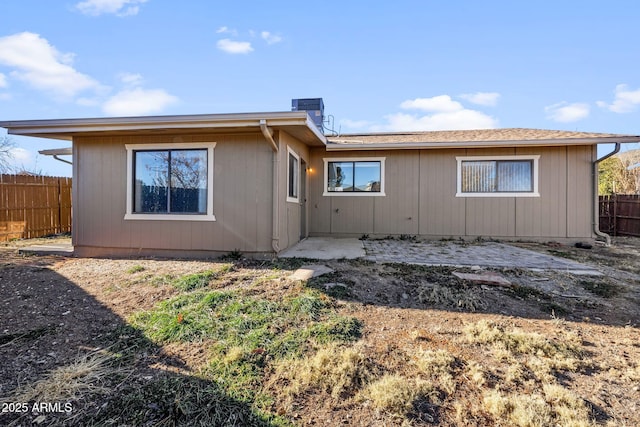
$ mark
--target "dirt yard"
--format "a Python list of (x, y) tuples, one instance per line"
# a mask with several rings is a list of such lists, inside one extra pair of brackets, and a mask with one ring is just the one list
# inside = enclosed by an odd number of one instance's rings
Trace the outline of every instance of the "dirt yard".
[(453, 272), (479, 273), (465, 268), (416, 266), (339, 260), (322, 263), (334, 271), (302, 283), (290, 275), (302, 265), (320, 263), (310, 260), (251, 261), (232, 253), (227, 259), (212, 261), (141, 259), (89, 259), (18, 255), (18, 246), (33, 242), (13, 242), (0, 247), (0, 375), (1, 425), (252, 425), (275, 426), (295, 425), (588, 426), (640, 426), (640, 239), (618, 239), (614, 247), (582, 249), (555, 244), (516, 243), (521, 247), (594, 265), (604, 276), (576, 276), (563, 272), (536, 272), (513, 269), (490, 270), (511, 282), (510, 286), (474, 283), (454, 277)]

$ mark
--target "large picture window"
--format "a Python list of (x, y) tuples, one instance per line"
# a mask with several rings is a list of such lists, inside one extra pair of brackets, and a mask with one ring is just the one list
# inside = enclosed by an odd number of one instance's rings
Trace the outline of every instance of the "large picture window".
[(360, 195), (379, 196), (384, 195), (384, 158), (357, 158), (355, 159), (324, 159), (325, 163), (325, 196), (351, 196)]
[(213, 144), (177, 145), (152, 145), (137, 144), (126, 146), (128, 159), (128, 194), (126, 219), (167, 219), (214, 220), (212, 209), (212, 192)]
[(500, 156), (496, 157), (458, 157), (458, 174), (457, 197), (471, 197), (476, 196), (481, 197), (538, 196), (538, 156)]
[(207, 196), (207, 149), (191, 150), (134, 151), (135, 172), (134, 201), (134, 213), (177, 213), (206, 214)]

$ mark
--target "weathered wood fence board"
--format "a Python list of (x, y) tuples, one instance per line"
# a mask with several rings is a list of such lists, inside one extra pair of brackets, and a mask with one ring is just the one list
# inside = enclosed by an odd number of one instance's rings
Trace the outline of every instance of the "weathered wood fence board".
[(71, 178), (21, 175), (0, 175), (0, 242), (16, 238), (32, 238), (71, 231), (71, 190), (72, 182)]
[(600, 196), (599, 214), (600, 224), (600, 230), (614, 236), (619, 235), (636, 236), (640, 237), (640, 195), (612, 195), (608, 196)]

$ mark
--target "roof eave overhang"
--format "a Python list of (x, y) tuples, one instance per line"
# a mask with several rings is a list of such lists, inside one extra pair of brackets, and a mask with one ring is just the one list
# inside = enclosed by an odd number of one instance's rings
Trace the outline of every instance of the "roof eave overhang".
[(317, 145), (322, 146), (327, 143), (326, 139), (309, 117), (306, 111), (296, 112), (252, 113), (203, 115), (159, 116), (111, 118), (10, 121), (0, 122), (0, 127), (8, 128), (8, 134), (66, 140), (72, 140), (74, 136), (114, 133), (141, 132), (173, 132), (193, 131), (204, 132), (222, 132), (226, 129), (253, 131), (260, 131), (260, 124), (264, 119), (268, 126), (277, 130), (303, 130), (307, 136), (304, 142), (310, 145)]
[(54, 149), (39, 150), (38, 153), (42, 155), (56, 156), (65, 155), (72, 155), (72, 148), (70, 147), (66, 147), (62, 148)]
[(423, 149), (444, 149), (469, 148), (523, 147), (560, 146), (587, 145), (592, 145), (614, 143), (636, 143), (640, 142), (640, 136), (622, 136), (618, 137), (580, 138), (511, 141), (507, 140), (493, 141), (472, 141), (438, 142), (400, 143), (333, 143), (329, 141), (326, 147), (327, 151), (358, 151), (381, 150), (400, 150)]

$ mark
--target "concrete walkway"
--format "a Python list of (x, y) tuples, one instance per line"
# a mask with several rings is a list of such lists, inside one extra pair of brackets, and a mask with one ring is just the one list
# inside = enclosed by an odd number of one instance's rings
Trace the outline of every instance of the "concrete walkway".
[(482, 243), (469, 243), (434, 241), (417, 242), (387, 239), (383, 240), (369, 240), (325, 238), (310, 237), (283, 252), (279, 256), (285, 258), (293, 257), (326, 260), (343, 258), (348, 259), (362, 258), (379, 263), (401, 263), (440, 266), (475, 266), (497, 268), (520, 268), (534, 270), (549, 270), (564, 271), (579, 275), (602, 275), (594, 267), (563, 258), (553, 256), (501, 243), (490, 242)]
[(23, 254), (36, 255), (51, 255), (72, 256), (74, 249), (71, 243), (56, 243), (54, 244), (47, 244), (27, 246), (19, 249), (19, 253)]

